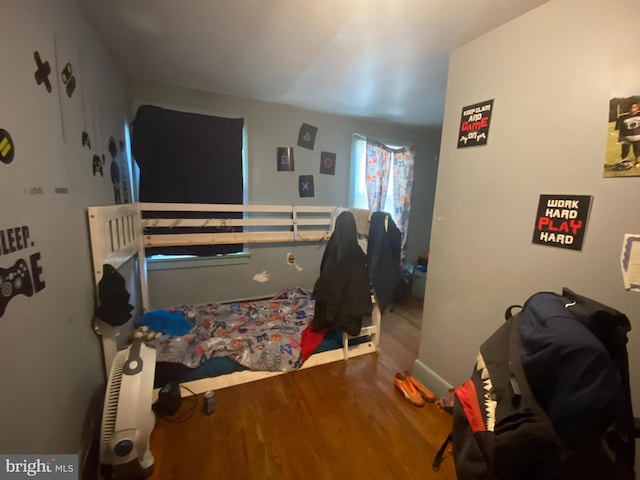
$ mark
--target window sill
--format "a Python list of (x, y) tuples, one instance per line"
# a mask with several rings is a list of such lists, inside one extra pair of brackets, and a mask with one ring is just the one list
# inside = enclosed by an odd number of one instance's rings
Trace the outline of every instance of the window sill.
[(171, 258), (167, 257), (153, 258), (147, 258), (147, 270), (149, 271), (207, 267), (245, 264), (249, 263), (250, 257), (250, 252), (239, 252), (239, 253), (224, 255), (209, 257), (186, 257)]

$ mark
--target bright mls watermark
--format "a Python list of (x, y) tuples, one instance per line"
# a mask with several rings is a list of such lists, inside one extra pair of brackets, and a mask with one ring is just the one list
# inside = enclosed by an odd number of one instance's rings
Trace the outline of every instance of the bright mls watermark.
[(18, 454), (10, 455), (4, 455), (0, 454), (0, 480), (37, 479), (62, 480), (76, 480), (79, 478), (78, 459), (78, 455), (74, 454), (42, 455), (22, 455)]

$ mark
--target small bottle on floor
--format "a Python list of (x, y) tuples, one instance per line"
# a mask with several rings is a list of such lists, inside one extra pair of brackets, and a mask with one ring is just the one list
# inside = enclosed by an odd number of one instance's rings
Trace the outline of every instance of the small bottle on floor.
[(204, 395), (204, 413), (209, 415), (210, 414), (214, 413), (215, 409), (215, 395), (214, 391), (207, 391)]

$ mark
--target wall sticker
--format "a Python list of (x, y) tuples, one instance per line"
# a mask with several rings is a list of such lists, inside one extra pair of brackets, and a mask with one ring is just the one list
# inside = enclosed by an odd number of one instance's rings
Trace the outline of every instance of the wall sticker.
[(103, 167), (102, 162), (100, 156), (96, 155), (93, 155), (92, 160), (92, 164), (93, 176), (96, 176), (96, 173), (99, 173), (102, 178), (104, 176), (103, 171)]
[(52, 65), (58, 75), (56, 83), (59, 100), (59, 104), (61, 115), (61, 131), (63, 142), (68, 143), (70, 139), (75, 139), (78, 132), (86, 131), (83, 116), (82, 94), (75, 94), (82, 86), (82, 80), (79, 74), (80, 70), (75, 71), (79, 64), (79, 53), (76, 49), (76, 45), (65, 35), (53, 35), (54, 55)]
[(113, 160), (110, 166), (110, 173), (113, 186), (114, 190), (114, 196), (115, 204), (122, 204), (120, 183), (121, 177), (120, 169), (117, 161)]
[(9, 164), (13, 161), (15, 154), (15, 147), (11, 136), (8, 131), (0, 128), (0, 161), (5, 164)]
[(128, 168), (124, 160), (121, 160), (120, 165), (120, 170), (122, 174), (121, 184), (122, 190), (122, 203), (130, 203), (129, 186), (129, 181)]
[[(83, 80), (78, 93), (81, 105), (81, 111), (82, 115), (81, 124), (81, 129), (83, 133), (83, 147), (88, 146), (89, 150), (93, 150), (93, 146), (98, 147), (95, 126), (95, 122), (93, 108), (93, 93), (95, 83), (92, 78), (90, 70), (87, 65), (82, 53), (78, 53), (78, 73)], [(85, 141), (85, 133), (86, 135), (86, 144)]]
[(581, 250), (584, 238), (592, 197), (584, 195), (540, 195), (532, 242), (545, 245), (576, 250)]
[(89, 135), (86, 131), (82, 131), (82, 145), (83, 147), (86, 146), (91, 150), (91, 143)]
[[(43, 270), (40, 264), (41, 258), (41, 252), (33, 253), (27, 256), (25, 250), (33, 249), (36, 245), (31, 239), (29, 226), (20, 226), (7, 228), (0, 230), (0, 317), (4, 316), (7, 306), (13, 298), (19, 295), (30, 297), (44, 289), (46, 285), (42, 275)], [(10, 265), (10, 260), (4, 261), (6, 256), (18, 252), (23, 252), (23, 256)]]
[(76, 86), (76, 80), (73, 75), (73, 71), (71, 63), (67, 62), (63, 69), (61, 73), (62, 80), (66, 88), (66, 92), (68, 97), (70, 98), (75, 90)]
[(118, 153), (118, 149), (114, 137), (110, 137), (108, 141), (108, 150), (112, 158), (114, 161)]
[(35, 186), (37, 187), (29, 187), (24, 189), (25, 194), (28, 195), (44, 195), (45, 191), (44, 192), (44, 187), (39, 187)]
[(52, 86), (48, 76), (51, 74), (51, 69), (50, 65), (48, 61), (42, 61), (39, 52), (35, 50), (34, 55), (34, 59), (36, 63), (37, 69), (34, 75), (36, 81), (38, 85), (44, 84), (45, 88), (51, 94)]
[(494, 100), (493, 99), (465, 107), (462, 110), (458, 139), (458, 148), (462, 148), (487, 144), (488, 139), (490, 119)]

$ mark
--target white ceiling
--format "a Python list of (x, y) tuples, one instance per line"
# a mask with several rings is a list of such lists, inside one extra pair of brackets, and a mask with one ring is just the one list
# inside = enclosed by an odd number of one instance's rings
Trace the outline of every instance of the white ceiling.
[(343, 115), (365, 117), (411, 125), (438, 126), (442, 125), (449, 52), (504, 23), (548, 1), (542, 0), (78, 0), (125, 74), (132, 77)]

